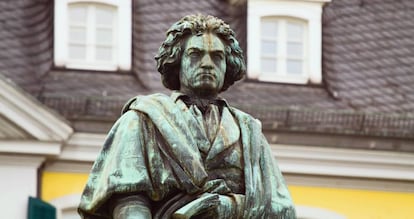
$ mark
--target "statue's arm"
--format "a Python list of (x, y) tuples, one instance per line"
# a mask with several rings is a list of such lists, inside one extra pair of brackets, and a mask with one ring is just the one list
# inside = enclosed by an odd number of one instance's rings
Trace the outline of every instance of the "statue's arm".
[(114, 219), (148, 219), (152, 218), (152, 216), (148, 201), (148, 200), (138, 195), (131, 195), (133, 196), (122, 197), (124, 198), (119, 198), (113, 201), (113, 210), (112, 214)]

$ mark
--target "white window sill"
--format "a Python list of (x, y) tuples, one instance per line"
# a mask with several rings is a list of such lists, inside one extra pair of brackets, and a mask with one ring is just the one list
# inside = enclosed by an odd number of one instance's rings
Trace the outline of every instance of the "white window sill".
[(116, 65), (101, 65), (85, 64), (77, 63), (69, 64), (69, 63), (64, 66), (68, 69), (86, 70), (91, 70), (108, 71), (116, 71), (118, 70), (118, 66)]
[(285, 83), (294, 84), (308, 84), (309, 81), (308, 77), (299, 76), (295, 77), (289, 76), (284, 76), (266, 75), (261, 75), (256, 78), (256, 79), (260, 81), (269, 82)]

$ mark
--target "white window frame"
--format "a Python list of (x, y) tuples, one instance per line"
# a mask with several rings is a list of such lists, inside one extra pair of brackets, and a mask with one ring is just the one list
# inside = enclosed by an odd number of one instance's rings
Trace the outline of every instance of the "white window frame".
[[(123, 71), (127, 71), (131, 69), (132, 52), (132, 8), (131, 1), (127, 0), (55, 0), (54, 40), (54, 58), (55, 66), (60, 67), (64, 67), (74, 69), (96, 70), (113, 71), (119, 70)], [(116, 25), (116, 37), (115, 62), (111, 64), (100, 65), (97, 63), (84, 64), (70, 61), (68, 55), (68, 14), (69, 4), (73, 3), (93, 3), (110, 5), (117, 8)]]
[[(322, 54), (322, 27), (321, 18), (323, 5), (332, 0), (248, 0), (248, 31), (247, 35), (248, 45), (248, 77), (255, 80), (275, 82), (301, 84), (320, 84), (322, 80), (321, 58)], [(261, 74), (261, 49), (261, 33), (261, 17), (287, 17), (305, 20), (309, 24), (305, 28), (307, 38), (305, 38), (304, 46), (306, 47), (305, 64), (304, 70), (305, 75), (296, 77), (290, 77), (277, 76), (271, 77)]]

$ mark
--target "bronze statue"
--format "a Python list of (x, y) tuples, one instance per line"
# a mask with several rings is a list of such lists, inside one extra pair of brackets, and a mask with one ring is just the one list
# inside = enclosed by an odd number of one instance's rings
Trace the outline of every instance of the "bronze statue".
[(162, 76), (163, 84), (174, 92), (169, 96), (158, 94), (135, 97), (125, 105), (122, 116), (114, 125), (108, 135), (102, 150), (94, 165), (80, 203), (79, 211), (83, 218), (113, 218), (117, 219), (138, 218), (277, 218), (291, 219), (295, 217), (295, 210), (285, 183), (278, 167), (274, 164), (268, 144), (262, 133), (260, 122), (249, 115), (231, 107), (224, 99), (219, 98), (218, 94), (243, 77), (245, 73), (245, 67), (243, 55), (232, 30), (221, 20), (211, 16), (191, 15), (183, 18), (172, 26), (167, 33), (167, 38), (160, 48), (156, 57), (158, 70)]

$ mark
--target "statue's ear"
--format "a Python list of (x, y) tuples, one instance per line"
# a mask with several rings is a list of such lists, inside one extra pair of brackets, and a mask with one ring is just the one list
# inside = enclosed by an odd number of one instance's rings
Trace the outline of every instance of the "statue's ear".
[(141, 96), (136, 96), (132, 98), (127, 101), (127, 102), (123, 107), (121, 113), (121, 115), (127, 112), (130, 108), (130, 106)]

